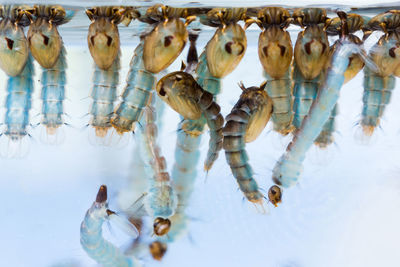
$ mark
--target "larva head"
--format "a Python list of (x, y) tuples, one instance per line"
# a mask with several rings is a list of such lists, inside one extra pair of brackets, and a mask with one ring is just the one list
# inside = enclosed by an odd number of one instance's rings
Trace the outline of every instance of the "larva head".
[[(348, 31), (350, 34), (362, 29), (366, 24), (366, 23), (363, 17), (357, 14), (349, 13), (346, 19), (347, 23)], [(327, 20), (327, 24), (326, 31), (328, 35), (340, 35), (342, 31), (342, 20), (339, 16), (334, 18), (330, 19)]]
[(267, 7), (260, 10), (257, 15), (258, 18), (262, 24), (264, 28), (268, 28), (272, 25), (276, 25), (280, 27), (281, 28), (286, 28), (292, 20), (289, 12), (285, 9), (281, 7)]
[(322, 25), (319, 26), (315, 25), (313, 26), (307, 27), (304, 31), (299, 33), (295, 46), (294, 51), (294, 56), (295, 62), (302, 74), (305, 79), (311, 80), (317, 77), (325, 68), (326, 64), (329, 59), (329, 43), (325, 32)]
[(0, 66), (8, 76), (16, 76), (20, 74), (24, 68), (27, 62), (29, 52), (27, 40), (26, 39), (22, 28), (13, 23), (9, 19), (5, 19), (0, 22), (0, 27), (2, 30), (0, 34)]
[(254, 87), (245, 88), (241, 82), (239, 85), (243, 91), (239, 101), (248, 103), (246, 104), (253, 109), (246, 128), (245, 138), (245, 142), (248, 143), (253, 141), (257, 139), (257, 138), (265, 128), (269, 120), (272, 113), (272, 102), (268, 96), (266, 91), (264, 89), (267, 83), (263, 83), (260, 87), (252, 86)]
[[(120, 17), (117, 8), (115, 11), (116, 14), (108, 14), (108, 16), (97, 16), (96, 9), (88, 9), (86, 12), (88, 17), (92, 19), (92, 22), (89, 28), (87, 39), (88, 43), (89, 50), (95, 62), (100, 69), (107, 70), (111, 66), (115, 59), (119, 51), (120, 45), (119, 32), (117, 26), (117, 21), (118, 23)], [(114, 19), (116, 16), (118, 19)]]
[(282, 77), (286, 73), (292, 62), (293, 52), (293, 48), (289, 33), (285, 31), (278, 27), (270, 27), (261, 33), (259, 37), (258, 48), (258, 53), (260, 61), (263, 67), (267, 74), (274, 78), (278, 78)]
[(268, 197), (270, 202), (276, 207), (281, 202), (282, 194), (281, 188), (275, 185), (271, 187), (270, 188), (268, 192)]
[(377, 15), (370, 19), (368, 23), (367, 28), (370, 30), (379, 30), (385, 32), (392, 31), (399, 27), (400, 25), (400, 10), (390, 10), (383, 13)]
[(155, 235), (160, 236), (162, 236), (168, 233), (170, 229), (171, 225), (171, 221), (169, 219), (165, 219), (160, 217), (157, 217), (154, 221), (153, 226), (153, 230)]
[(203, 92), (201, 88), (194, 79), (192, 75), (182, 71), (178, 71), (169, 74), (160, 79), (157, 84), (156, 89), (158, 96), (172, 108), (186, 119), (190, 119), (192, 120), (199, 119), (202, 113), (200, 108), (197, 102), (198, 98), (197, 96)]
[(154, 242), (150, 243), (149, 248), (151, 254), (153, 258), (154, 259), (160, 261), (161, 261), (163, 257), (167, 251), (167, 244), (159, 241), (152, 241)]
[(42, 18), (38, 18), (35, 22), (30, 25), (28, 33), (28, 39), (29, 47), (33, 56), (43, 68), (50, 68), (54, 66), (58, 59), (61, 49), (62, 43), (61, 38), (57, 29), (56, 25), (52, 24), (49, 20)]
[(107, 201), (107, 187), (105, 185), (101, 185), (97, 194), (96, 198), (96, 202), (99, 203), (103, 203)]
[(328, 18), (327, 17), (326, 10), (322, 8), (299, 8), (295, 10), (294, 11), (292, 16), (294, 20), (294, 23), (302, 27), (313, 25), (321, 24), (325, 24), (325, 23)]
[(393, 74), (400, 65), (400, 41), (396, 33), (390, 33), (390, 34), (382, 36), (376, 44), (371, 48), (369, 56), (373, 62), (377, 66), (378, 74), (382, 76), (388, 76)]
[(202, 16), (201, 19), (201, 23), (212, 27), (217, 27), (224, 26), (230, 24), (235, 24), (239, 21), (246, 18), (247, 9), (245, 8), (228, 8), (216, 7), (207, 12), (206, 16)]
[(211, 75), (218, 78), (222, 78), (226, 76), (232, 72), (237, 66), (240, 62), (244, 55), (247, 47), (247, 41), (245, 33), (241, 26), (235, 23), (236, 24), (230, 24), (225, 27), (218, 28), (212, 39), (208, 43), (206, 47), (206, 51), (207, 65)]
[(181, 53), (187, 41), (188, 35), (184, 22), (178, 18), (172, 18), (158, 24), (149, 34), (145, 36), (144, 42), (143, 57), (145, 69), (153, 73), (157, 73), (168, 67)]

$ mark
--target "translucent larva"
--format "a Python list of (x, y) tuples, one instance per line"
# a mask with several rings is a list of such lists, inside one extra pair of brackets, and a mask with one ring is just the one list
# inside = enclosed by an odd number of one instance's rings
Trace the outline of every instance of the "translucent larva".
[(149, 188), (145, 200), (144, 205), (148, 215), (152, 218), (155, 218), (154, 223), (154, 233), (159, 236), (167, 234), (171, 225), (169, 218), (174, 215), (178, 202), (176, 194), (173, 188), (171, 179), (168, 172), (165, 158), (162, 156), (161, 149), (157, 142), (158, 132), (157, 134), (158, 128), (156, 122), (156, 113), (154, 104), (151, 104), (145, 108), (145, 114), (143, 120), (143, 131), (137, 133), (138, 143), (140, 144), (140, 148), (142, 159), (146, 167), (145, 168), (149, 183)]
[[(237, 22), (246, 16), (246, 9), (238, 8), (214, 8), (207, 13), (206, 16), (201, 18), (202, 24), (210, 25), (218, 28), (214, 35), (200, 56), (198, 64), (195, 73), (197, 77), (197, 83), (206, 91), (212, 94), (215, 98), (220, 93), (221, 87), (221, 79), (233, 71), (240, 61), (244, 54), (247, 46), (247, 40), (244, 31)], [(211, 135), (210, 144), (214, 142), (214, 145), (210, 145), (204, 167), (205, 171), (209, 171), (217, 158), (222, 142), (217, 135)], [(199, 134), (203, 132), (206, 120), (203, 116), (196, 120), (185, 120), (182, 124), (186, 133), (195, 133), (201, 138)], [(214, 74), (212, 73), (211, 69), (215, 69)], [(228, 49), (223, 51), (222, 47)]]
[(254, 203), (262, 204), (263, 200), (263, 195), (260, 191), (257, 183), (253, 177), (253, 172), (249, 162), (249, 157), (245, 150), (245, 143), (254, 141), (265, 127), (272, 113), (272, 101), (264, 90), (265, 88), (265, 83), (259, 87), (252, 87), (246, 88), (241, 84), (242, 93), (239, 100), (233, 108), (231, 112), (226, 118), (226, 123), (223, 129), (224, 140), (223, 145), (227, 162), (232, 170), (232, 174), (236, 179), (240, 189), (248, 200)]
[(380, 120), (384, 112), (385, 108), (390, 101), (391, 93), (395, 86), (395, 79), (396, 71), (400, 65), (400, 39), (396, 30), (400, 25), (400, 12), (393, 10), (378, 15), (374, 17), (369, 21), (368, 26), (371, 30), (380, 30), (385, 33), (371, 49), (369, 55), (370, 60), (378, 67), (375, 71), (367, 67), (364, 68), (364, 82), (363, 105), (360, 124), (365, 135), (371, 137), (376, 127), (380, 125)]
[(92, 104), (88, 114), (92, 117), (91, 118), (88, 125), (93, 128), (94, 132), (90, 138), (95, 144), (108, 145), (112, 145), (112, 135), (111, 128), (112, 130), (111, 119), (113, 114), (114, 106), (117, 96), (117, 87), (119, 82), (120, 60), (120, 53), (118, 53), (112, 65), (106, 70), (101, 69), (94, 63), (93, 86), (90, 96), (92, 100)]
[[(134, 123), (140, 120), (144, 108), (148, 103), (155, 80), (154, 74), (168, 67), (172, 62), (181, 52), (186, 42), (187, 36), (186, 25), (192, 20), (188, 18), (186, 24), (177, 17), (168, 17), (168, 13), (166, 7), (162, 6), (162, 20), (156, 23), (154, 29), (148, 34), (141, 38), (141, 42), (136, 49), (130, 64), (129, 72), (126, 81), (127, 84), (121, 96), (120, 102), (114, 111), (111, 123), (118, 133), (122, 134), (126, 132), (133, 131), (135, 127)], [(150, 9), (146, 15), (150, 16), (159, 9)], [(182, 45), (182, 49), (176, 49)]]
[(265, 89), (273, 102), (273, 108), (272, 119), (274, 126), (274, 130), (284, 135), (289, 134), (294, 128), (292, 125), (293, 113), (292, 109), (293, 105), (292, 91), (293, 87), (292, 76), (292, 68), (293, 48), (289, 33), (286, 30), (292, 20), (289, 13), (286, 9), (278, 7), (268, 7), (258, 11), (258, 22), (263, 30), (259, 37), (258, 44), (258, 52), (259, 58), (264, 70), (264, 76), (267, 81)]
[[(200, 135), (202, 131), (188, 131), (187, 127), (187, 123), (190, 120), (184, 120), (178, 125), (177, 134), (177, 138), (175, 150), (175, 163), (172, 170), (173, 183), (175, 192), (178, 198), (178, 205), (175, 213), (170, 219), (171, 223), (171, 227), (166, 238), (158, 238), (158, 240), (150, 244), (150, 252), (153, 258), (157, 260), (161, 260), (167, 249), (167, 243), (172, 243), (182, 236), (187, 232), (190, 219), (186, 212), (194, 186), (197, 175), (197, 167), (200, 156), (200, 152), (199, 148), (201, 139)], [(190, 31), (189, 38), (191, 42), (187, 58), (187, 67), (185, 71), (192, 74), (197, 66), (198, 61), (196, 47), (196, 42), (199, 32)]]
[[(308, 114), (312, 104), (317, 96), (318, 90), (325, 77), (325, 69), (330, 56), (329, 44), (326, 32), (324, 28), (327, 24), (326, 10), (319, 8), (301, 8), (294, 11), (293, 16), (295, 23), (302, 27), (307, 27), (304, 31), (300, 32), (297, 39), (294, 51), (294, 55), (295, 61), (293, 77), (295, 82), (293, 92), (295, 98), (293, 108), (294, 113), (293, 124), (298, 130), (304, 118)], [(333, 142), (334, 120), (337, 111), (335, 107), (332, 111), (330, 119), (324, 127), (323, 132), (316, 138), (316, 144), (324, 148)]]
[(3, 133), (8, 139), (5, 147), (1, 148), (1, 155), (8, 157), (19, 157), (23, 156), (28, 152), (29, 144), (27, 137), (28, 133), (27, 128), (29, 124), (29, 112), (31, 108), (31, 100), (34, 87), (33, 81), (34, 69), (31, 56), (29, 56), (24, 68), (22, 72), (17, 76), (8, 78), (7, 85), (6, 110), (4, 123), (6, 127)]
[(1, 6), (1, 17), (2, 19), (0, 23), (0, 68), (8, 75), (13, 77), (19, 75), (23, 70), (27, 62), (29, 53), (28, 43), (23, 30), (23, 27), (29, 25), (30, 21), (26, 15), (28, 7), (24, 6), (12, 6), (8, 5), (6, 6)]
[(207, 170), (210, 169), (213, 163), (218, 156), (218, 152), (222, 147), (222, 129), (224, 120), (221, 114), (219, 105), (214, 102), (212, 94), (202, 89), (194, 79), (192, 75), (182, 71), (174, 72), (165, 76), (158, 82), (156, 90), (159, 96), (176, 111), (186, 119), (194, 120), (199, 119), (203, 114), (210, 129), (210, 139), (209, 148), (205, 165)]
[(42, 139), (45, 143), (54, 144), (60, 144), (64, 139), (63, 133), (60, 128), (64, 123), (64, 109), (63, 104), (65, 97), (66, 73), (67, 64), (66, 61), (66, 52), (64, 46), (62, 45), (57, 61), (51, 68), (42, 68), (42, 75), (41, 79), (42, 89), (41, 93), (42, 107), (42, 116), (41, 123), (46, 129), (46, 133)]
[(215, 8), (208, 12), (206, 19), (202, 19), (202, 21), (209, 19), (214, 23), (213, 19), (219, 20), (219, 27), (212, 38), (208, 43), (206, 49), (206, 55), (208, 70), (210, 71), (211, 75), (217, 78), (222, 78), (226, 76), (234, 70), (240, 62), (244, 55), (247, 47), (247, 41), (245, 32), (241, 26), (237, 22), (242, 19), (245, 19), (246, 15), (246, 9), (240, 8)]
[(27, 37), (30, 50), (35, 59), (42, 67), (47, 69), (53, 67), (56, 63), (63, 47), (62, 40), (57, 28), (60, 25), (68, 22), (73, 16), (75, 12), (71, 10), (66, 11), (63, 7), (59, 6), (35, 6), (29, 14), (32, 21), (29, 28)]
[(120, 46), (120, 41), (118, 27), (117, 25), (124, 19), (123, 15), (124, 9), (120, 7), (106, 6), (96, 7), (85, 10), (86, 14), (92, 22), (89, 27), (87, 39), (89, 50), (93, 59), (99, 68), (105, 70), (109, 69), (115, 60), (119, 52)]
[(297, 39), (294, 50), (294, 66), (293, 79), (295, 83), (293, 91), (294, 97), (293, 112), (294, 110), (293, 126), (297, 129), (299, 129), (304, 118), (309, 112), (311, 105), (316, 97), (320, 85), (325, 76), (324, 71), (329, 58), (329, 44), (326, 33), (324, 29), (327, 19), (326, 13), (325, 9), (317, 8), (299, 8), (294, 11), (293, 15), (294, 23), (306, 29), (300, 32)]
[(117, 225), (134, 239), (138, 237), (139, 233), (135, 226), (125, 219), (116, 215), (116, 213), (108, 209), (107, 194), (107, 187), (103, 184), (99, 190), (95, 201), (87, 212), (80, 226), (80, 242), (82, 247), (89, 256), (99, 264), (103, 266), (131, 267), (142, 266), (136, 259), (128, 257), (117, 247), (102, 237), (102, 226), (105, 221), (110, 220), (116, 223)]
[[(335, 105), (328, 120), (325, 124), (320, 134), (315, 141), (315, 144), (321, 148), (325, 148), (333, 143), (334, 139), (333, 134), (335, 130), (335, 118), (338, 112), (338, 105)], [(365, 23), (363, 17), (359, 15), (355, 14), (348, 14), (347, 17), (348, 33), (349, 31), (348, 38), (350, 40), (356, 44), (362, 44), (362, 41), (355, 35), (353, 33), (359, 30), (361, 30)], [(355, 54), (350, 57), (350, 62), (348, 67), (345, 73), (344, 72), (345, 79), (344, 83), (346, 83), (356, 76), (361, 70), (364, 66), (364, 62), (362, 58), (359, 54)], [(341, 34), (342, 30), (342, 25), (340, 17), (335, 17), (327, 22), (328, 26), (326, 30), (327, 34), (333, 36)], [(330, 54), (333, 55), (335, 49), (338, 43), (334, 43), (330, 48)]]
[(362, 49), (346, 37), (347, 29), (345, 20), (346, 14), (343, 12), (338, 12), (339, 17), (341, 17), (344, 29), (341, 39), (336, 48), (329, 68), (327, 72), (326, 80), (323, 87), (321, 88), (317, 98), (311, 109), (309, 114), (302, 124), (300, 129), (297, 131), (292, 141), (288, 146), (286, 151), (277, 162), (273, 170), (273, 174), (272, 179), (276, 185), (286, 188), (292, 186), (297, 183), (300, 174), (302, 169), (302, 163), (305, 158), (306, 151), (311, 147), (314, 140), (318, 136), (324, 125), (329, 118), (331, 112), (334, 107), (339, 96), (340, 89), (345, 79), (344, 74), (350, 62), (350, 57), (355, 53), (362, 53)]

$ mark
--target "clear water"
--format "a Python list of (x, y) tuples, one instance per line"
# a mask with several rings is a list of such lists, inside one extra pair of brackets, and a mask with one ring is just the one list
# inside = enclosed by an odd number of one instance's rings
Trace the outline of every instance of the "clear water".
[[(145, 266), (280, 266), (284, 267), (317, 266), (398, 266), (397, 242), (400, 238), (400, 198), (399, 131), (400, 119), (397, 105), (400, 101), (399, 89), (395, 89), (374, 142), (368, 145), (360, 145), (355, 135), (357, 128), (354, 124), (360, 119), (363, 72), (342, 88), (337, 123), (336, 143), (326, 151), (311, 149), (305, 162), (301, 181), (297, 186), (285, 191), (284, 204), (270, 210), (270, 215), (259, 215), (253, 207), (243, 200), (222, 152), (206, 181), (200, 164), (199, 174), (188, 212), (193, 219), (187, 236), (172, 244), (162, 263), (144, 259)], [(92, 84), (93, 61), (87, 48), (86, 37), (89, 21), (81, 10), (71, 23), (59, 27), (67, 50), (68, 67), (65, 110), (69, 116), (65, 119), (72, 127), (65, 127), (66, 141), (58, 146), (45, 146), (39, 140), (41, 125), (30, 130), (32, 143), (29, 154), (24, 159), (1, 159), (0, 200), (2, 218), (0, 222), (0, 266), (96, 266), (79, 245), (79, 227), (85, 213), (95, 198), (99, 185), (107, 183), (110, 193), (110, 206), (117, 210), (119, 205), (129, 205), (117, 198), (119, 192), (129, 189), (129, 179), (133, 172), (134, 142), (132, 137), (128, 146), (121, 148), (96, 147), (89, 144), (85, 126), (89, 119), (86, 115), (90, 104), (89, 96)], [(223, 92), (219, 98), (223, 115), (227, 115), (242, 92), (236, 83), (243, 81), (245, 85), (259, 85), (262, 81), (262, 68), (258, 61), (257, 48), (258, 28), (251, 28), (248, 33), (248, 50), (238, 68), (223, 81)], [(247, 147), (258, 183), (265, 189), (271, 185), (271, 170), (284, 149), (286, 141), (267, 129), (258, 139)], [(168, 167), (172, 169), (176, 126), (180, 118), (168, 107), (160, 142), (168, 162)], [(138, 40), (135, 24), (127, 28), (120, 26), (122, 49), (121, 78), (120, 91), (123, 87), (128, 65)], [(39, 113), (41, 108), (39, 98), (40, 67), (36, 64), (35, 87), (31, 116), (33, 125), (40, 121)], [(108, 238), (120, 246), (129, 242), (125, 236), (105, 229)], [(211, 30), (202, 32), (198, 47), (199, 52), (212, 34)], [(176, 71), (187, 53), (187, 48), (168, 70)], [(365, 48), (370, 48), (379, 38), (378, 32), (369, 38)], [(204, 159), (209, 137), (203, 137), (201, 159)], [(0, 71), (0, 84), (5, 88), (6, 76)], [(298, 29), (291, 26), (292, 40), (296, 38)], [(73, 6), (83, 4), (79, 2), (68, 2)], [(363, 6), (375, 4), (359, 1)], [(120, 4), (135, 3), (120, 0)], [(302, 4), (310, 4), (314, 1), (302, 1)], [(4, 102), (4, 88), (0, 96)], [(283, 1), (279, 4), (294, 4)], [(93, 1), (82, 6), (90, 6)], [(183, 1), (172, 1), (179, 4)]]

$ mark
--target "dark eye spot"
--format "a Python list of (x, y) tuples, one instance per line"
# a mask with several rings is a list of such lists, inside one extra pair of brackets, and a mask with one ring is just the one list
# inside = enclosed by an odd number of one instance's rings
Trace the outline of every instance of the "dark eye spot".
[(263, 48), (263, 52), (267, 58), (268, 56), (268, 46), (264, 46)]
[(389, 55), (393, 58), (395, 58), (396, 57), (395, 50), (397, 47), (391, 47), (393, 48), (389, 49)]
[(161, 87), (160, 91), (159, 89), (159, 93), (161, 96), (165, 96), (166, 95), (166, 91), (165, 91), (164, 87)]
[(49, 37), (43, 34), (41, 34), (43, 38), (43, 42), (45, 46), (47, 46), (49, 42)]
[(164, 39), (164, 46), (167, 47), (171, 45), (172, 41), (172, 39), (175, 37), (171, 36), (166, 36)]
[(113, 38), (109, 36), (107, 36), (107, 46), (110, 46), (113, 40)]
[(349, 67), (354, 59), (354, 56), (350, 56), (352, 57), (349, 57), (349, 63), (348, 65)]
[(225, 49), (229, 54), (232, 54), (232, 50), (231, 45), (232, 47), (232, 42), (228, 42), (227, 44), (226, 42)]
[(281, 51), (281, 56), (284, 56), (286, 49), (286, 47), (282, 45), (279, 45), (279, 47)]
[(7, 46), (11, 51), (13, 48), (14, 41), (8, 38), (5, 38), (5, 39), (7, 42)]
[(92, 46), (94, 46), (94, 36), (91, 36), (90, 39)]
[[(226, 42), (225, 49), (229, 54), (232, 54), (232, 48), (233, 42), (228, 42), (227, 44)], [(241, 49), (237, 54), (237, 55), (241, 55), (243, 52), (245, 48), (244, 48), (243, 44), (239, 43), (240, 47), (241, 45)]]
[(176, 75), (176, 79), (175, 77), (176, 81), (181, 81), (182, 80), (182, 76), (178, 75)]
[(311, 45), (313, 41), (309, 41), (311, 42), (306, 43), (304, 47), (305, 47), (306, 52), (309, 56), (311, 53)]

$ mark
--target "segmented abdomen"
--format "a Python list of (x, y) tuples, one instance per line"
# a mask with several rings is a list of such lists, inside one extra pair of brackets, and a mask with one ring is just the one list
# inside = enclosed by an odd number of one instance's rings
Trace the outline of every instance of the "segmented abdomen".
[(157, 142), (158, 132), (158, 128), (156, 122), (156, 113), (154, 105), (151, 104), (145, 108), (145, 115), (141, 121), (144, 126), (143, 130), (136, 135), (140, 144), (141, 155), (144, 163), (149, 182), (149, 194), (146, 198), (145, 207), (149, 215), (153, 217), (157, 217), (168, 218), (174, 214), (177, 206), (177, 197), (172, 187), (170, 177), (168, 172), (165, 158), (162, 156), (161, 149)]
[(335, 120), (337, 113), (338, 109), (338, 105), (336, 104), (331, 113), (328, 120), (324, 125), (319, 135), (315, 140), (314, 143), (321, 148), (325, 148), (331, 144), (333, 143), (334, 139), (333, 134), (335, 130)]
[(232, 111), (226, 118), (226, 124), (223, 130), (224, 139), (223, 143), (226, 159), (232, 171), (232, 173), (236, 179), (240, 189), (248, 200), (252, 202), (261, 202), (263, 198), (263, 194), (259, 190), (257, 182), (253, 179), (253, 172), (251, 167), (248, 162), (249, 158), (245, 150), (245, 135), (251, 112), (251, 108), (245, 104), (239, 107), (235, 107)]
[(58, 59), (54, 66), (48, 69), (42, 68), (42, 77), (41, 81), (42, 87), (41, 98), (43, 102), (42, 107), (42, 124), (46, 127), (48, 132), (51, 133), (59, 127), (64, 123), (63, 118), (64, 111), (63, 108), (63, 103), (65, 96), (66, 72), (67, 64), (65, 58), (65, 54), (66, 52), (64, 46), (62, 46)]
[(212, 76), (208, 69), (207, 62), (206, 53), (206, 49), (204, 49), (204, 50), (200, 56), (198, 65), (196, 69), (197, 81), (198, 84), (206, 91), (214, 95), (214, 98), (220, 93), (221, 89), (221, 79), (216, 77)]
[(31, 108), (31, 96), (33, 92), (33, 80), (34, 70), (32, 62), (32, 57), (29, 55), (27, 63), (24, 68), (22, 72), (17, 76), (8, 78), (7, 87), (6, 109), (5, 120), (6, 129), (4, 133), (6, 135), (13, 140), (19, 140), (23, 138), (27, 133), (26, 127), (29, 123), (29, 112)]
[[(82, 247), (91, 258), (103, 266), (108, 267), (130, 267), (137, 266), (134, 261), (124, 255), (121, 250), (108, 241), (103, 238), (102, 233), (102, 226), (106, 218), (98, 217), (98, 214), (92, 214), (95, 212), (99, 213), (96, 209), (96, 204), (95, 202), (87, 212), (84, 219), (81, 224), (80, 231), (80, 242)], [(103, 212), (106, 214), (106, 211)]]
[(111, 126), (110, 120), (113, 114), (115, 99), (116, 101), (117, 88), (119, 81), (120, 59), (120, 53), (118, 53), (113, 63), (109, 69), (105, 70), (100, 69), (96, 64), (94, 64), (95, 70), (93, 78), (93, 88), (91, 93), (91, 97), (93, 101), (89, 113), (92, 117), (89, 124), (96, 129), (96, 135), (101, 137), (105, 135)]
[(201, 140), (201, 135), (189, 134), (185, 132), (185, 125), (183, 121), (178, 127), (177, 141), (175, 151), (175, 163), (172, 170), (172, 175), (174, 183), (174, 188), (178, 198), (178, 207), (174, 216), (170, 217), (171, 223), (171, 228), (168, 234), (168, 242), (172, 242), (178, 238), (186, 232), (189, 221), (190, 220), (185, 211), (189, 203), (190, 197), (193, 191), (195, 182), (197, 175), (197, 166), (200, 156), (200, 152), (199, 148)]
[[(207, 123), (209, 125), (210, 131), (209, 150), (208, 148), (207, 156), (204, 167), (206, 171), (210, 170), (213, 164), (218, 157), (218, 153), (222, 148), (222, 137), (223, 118), (220, 114), (220, 107), (214, 104), (208, 107), (209, 115), (206, 120), (203, 115), (199, 120), (195, 121), (189, 121), (186, 128), (190, 131), (195, 128), (199, 128), (201, 126), (197, 124), (203, 124)], [(221, 79), (212, 76), (208, 69), (207, 65), (206, 56), (206, 48), (200, 56), (198, 65), (196, 71), (198, 84), (206, 91), (212, 94), (214, 99), (216, 100), (216, 96), (220, 93), (221, 87)], [(200, 104), (204, 101), (200, 100)]]
[(270, 97), (273, 103), (273, 108), (272, 119), (274, 126), (274, 130), (284, 135), (290, 133), (293, 129), (292, 123), (293, 117), (293, 97), (292, 86), (291, 73), (292, 71), (290, 67), (285, 75), (279, 79), (275, 79), (270, 76), (264, 71), (264, 76), (267, 82), (265, 89)]
[(143, 42), (141, 42), (135, 50), (134, 55), (130, 63), (130, 69), (127, 76), (127, 84), (121, 96), (121, 101), (115, 109), (111, 122), (114, 128), (121, 134), (125, 132), (134, 130), (134, 123), (140, 120), (144, 108), (148, 103), (151, 92), (155, 84), (155, 76), (144, 68), (143, 55)]
[(366, 66), (364, 69), (364, 86), (363, 101), (362, 118), (360, 123), (366, 135), (372, 135), (373, 131), (380, 124), (380, 120), (387, 105), (390, 101), (392, 91), (395, 86), (395, 77), (391, 75), (391, 76), (382, 77), (374, 73)]
[(294, 73), (293, 77), (295, 82), (293, 90), (294, 99), (293, 108), (294, 115), (293, 120), (293, 125), (296, 129), (300, 128), (302, 122), (304, 117), (308, 115), (310, 108), (313, 102), (317, 95), (319, 84), (321, 74), (313, 80), (306, 80), (302, 75), (298, 67), (295, 65), (294, 69)]
[(331, 68), (327, 72), (326, 80), (309, 114), (304, 121), (301, 128), (297, 131), (292, 141), (287, 147), (286, 151), (277, 162), (273, 170), (273, 181), (278, 185), (285, 187), (289, 187), (297, 183), (300, 174), (302, 170), (302, 162), (304, 161), (307, 150), (310, 148), (313, 142), (322, 130), (323, 126), (328, 120), (331, 113), (339, 97), (339, 92), (344, 82), (344, 74), (350, 61), (349, 57), (355, 52), (356, 47), (348, 42), (339, 46), (335, 52), (332, 58)]
[[(323, 72), (313, 80), (306, 80), (301, 74), (301, 73), (295, 65), (294, 72), (294, 77), (295, 83), (293, 92), (294, 96), (294, 101), (293, 108), (294, 112), (293, 125), (296, 129), (299, 129), (303, 120), (309, 113), (312, 104), (317, 96), (320, 84), (320, 80), (325, 76)], [(315, 141), (315, 144), (323, 148), (327, 147), (329, 144), (333, 143), (333, 133), (335, 129), (336, 105), (328, 120), (324, 126), (322, 131)]]

